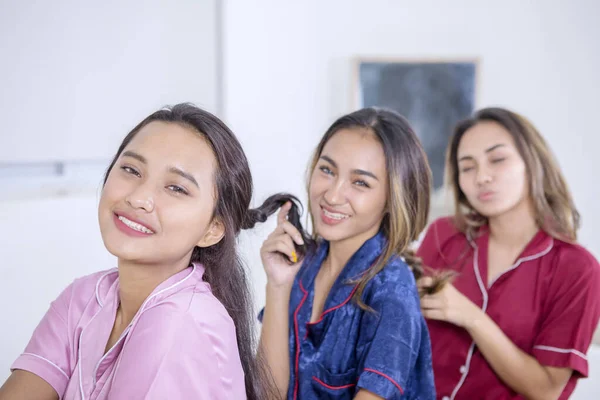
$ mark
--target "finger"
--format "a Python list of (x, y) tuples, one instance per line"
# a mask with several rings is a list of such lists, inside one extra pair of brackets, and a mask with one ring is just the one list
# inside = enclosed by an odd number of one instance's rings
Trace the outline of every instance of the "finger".
[[(289, 258), (291, 262), (295, 263), (299, 261), (298, 255), (295, 249), (294, 243), (292, 239), (288, 234), (284, 233), (285, 234), (278, 235), (268, 240), (263, 244), (263, 248), (261, 251), (265, 251), (263, 249), (276, 249), (275, 251), (280, 252), (284, 254)], [(282, 251), (283, 248), (286, 251)]]
[(424, 296), (421, 300), (421, 308), (425, 310), (437, 309), (441, 309), (443, 305), (441, 301), (437, 298), (433, 296)]
[(423, 310), (422, 313), (425, 318), (435, 320), (442, 320), (442, 321), (446, 320), (444, 313), (440, 310), (433, 309), (429, 310)]
[(264, 243), (266, 244), (272, 242), (276, 242), (280, 241), (284, 243), (288, 246), (293, 250), (295, 249), (294, 240), (289, 234), (285, 232), (279, 233), (273, 232), (267, 239)]
[(292, 263), (296, 263), (299, 261), (299, 257), (294, 245), (294, 243), (291, 236), (287, 234), (282, 234), (278, 239), (286, 248), (290, 249), (290, 254), (289, 252), (288, 257)]
[(295, 242), (299, 245), (303, 245), (304, 243), (302, 236), (297, 228), (292, 224), (288, 221), (286, 221), (280, 225), (284, 232), (292, 238), (294, 242)]
[(433, 278), (428, 276), (423, 276), (425, 277), (421, 277), (417, 282), (417, 287), (420, 288), (427, 288), (432, 286), (434, 282)]
[(264, 254), (268, 254), (279, 253), (284, 256), (293, 261), (295, 258), (297, 261), (297, 256), (294, 258), (295, 250), (284, 242), (277, 240), (278, 241), (265, 242), (260, 251)]
[(291, 201), (287, 201), (280, 209), (277, 219), (278, 225), (280, 225), (284, 222), (287, 221), (287, 217), (288, 213), (291, 208)]
[(284, 245), (292, 250), (295, 250), (295, 248), (293, 240), (290, 235), (286, 234), (284, 234), (274, 239), (278, 241), (279, 241)]

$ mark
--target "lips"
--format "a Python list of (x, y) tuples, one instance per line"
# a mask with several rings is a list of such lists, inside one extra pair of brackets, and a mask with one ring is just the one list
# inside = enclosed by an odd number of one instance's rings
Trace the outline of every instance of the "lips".
[(119, 212), (115, 212), (114, 215), (115, 223), (119, 229), (128, 234), (132, 234), (134, 236), (147, 236), (155, 234), (155, 229), (151, 225), (133, 217), (127, 214)]
[(485, 192), (480, 192), (477, 197), (480, 201), (486, 201), (490, 200), (494, 197), (495, 193), (492, 191), (483, 191)]
[(336, 225), (341, 223), (350, 217), (348, 214), (340, 212), (329, 207), (325, 206), (321, 206), (321, 211), (320, 215), (322, 222), (328, 225)]

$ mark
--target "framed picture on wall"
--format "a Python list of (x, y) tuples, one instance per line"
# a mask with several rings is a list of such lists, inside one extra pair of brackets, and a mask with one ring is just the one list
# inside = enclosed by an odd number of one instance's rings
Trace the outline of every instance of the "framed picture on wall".
[(423, 144), (432, 169), (434, 190), (438, 192), (443, 188), (445, 155), (447, 144), (457, 122), (471, 115), (474, 111), (476, 102), (478, 63), (476, 59), (421, 60), (360, 58), (355, 61), (354, 94), (353, 104), (358, 108), (375, 106), (388, 108), (397, 111), (408, 119)]

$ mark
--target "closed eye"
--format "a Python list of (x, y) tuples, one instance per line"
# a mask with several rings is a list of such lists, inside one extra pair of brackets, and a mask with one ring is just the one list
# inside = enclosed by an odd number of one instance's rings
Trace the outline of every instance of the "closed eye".
[(499, 163), (505, 160), (507, 158), (499, 158), (495, 159), (492, 159), (492, 163)]

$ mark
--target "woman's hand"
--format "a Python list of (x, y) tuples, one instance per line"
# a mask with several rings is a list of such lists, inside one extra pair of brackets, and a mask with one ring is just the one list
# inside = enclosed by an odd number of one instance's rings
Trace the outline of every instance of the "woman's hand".
[(276, 228), (268, 237), (263, 244), (260, 252), (262, 261), (267, 277), (268, 284), (275, 288), (291, 288), (295, 277), (302, 263), (298, 258), (298, 254), (295, 250), (294, 243), (300, 245), (304, 244), (301, 234), (287, 219), (287, 215), (291, 207), (291, 203), (287, 202), (279, 211), (277, 219), (278, 223)]
[[(436, 293), (424, 295), (421, 299), (421, 306), (422, 312), (425, 318), (436, 320), (445, 321), (466, 329), (469, 329), (473, 322), (477, 320), (482, 312), (481, 309), (459, 291), (450, 283), (446, 283), (443, 288)], [(433, 281), (431, 277), (422, 277), (417, 283), (419, 290), (425, 289), (432, 285)]]

